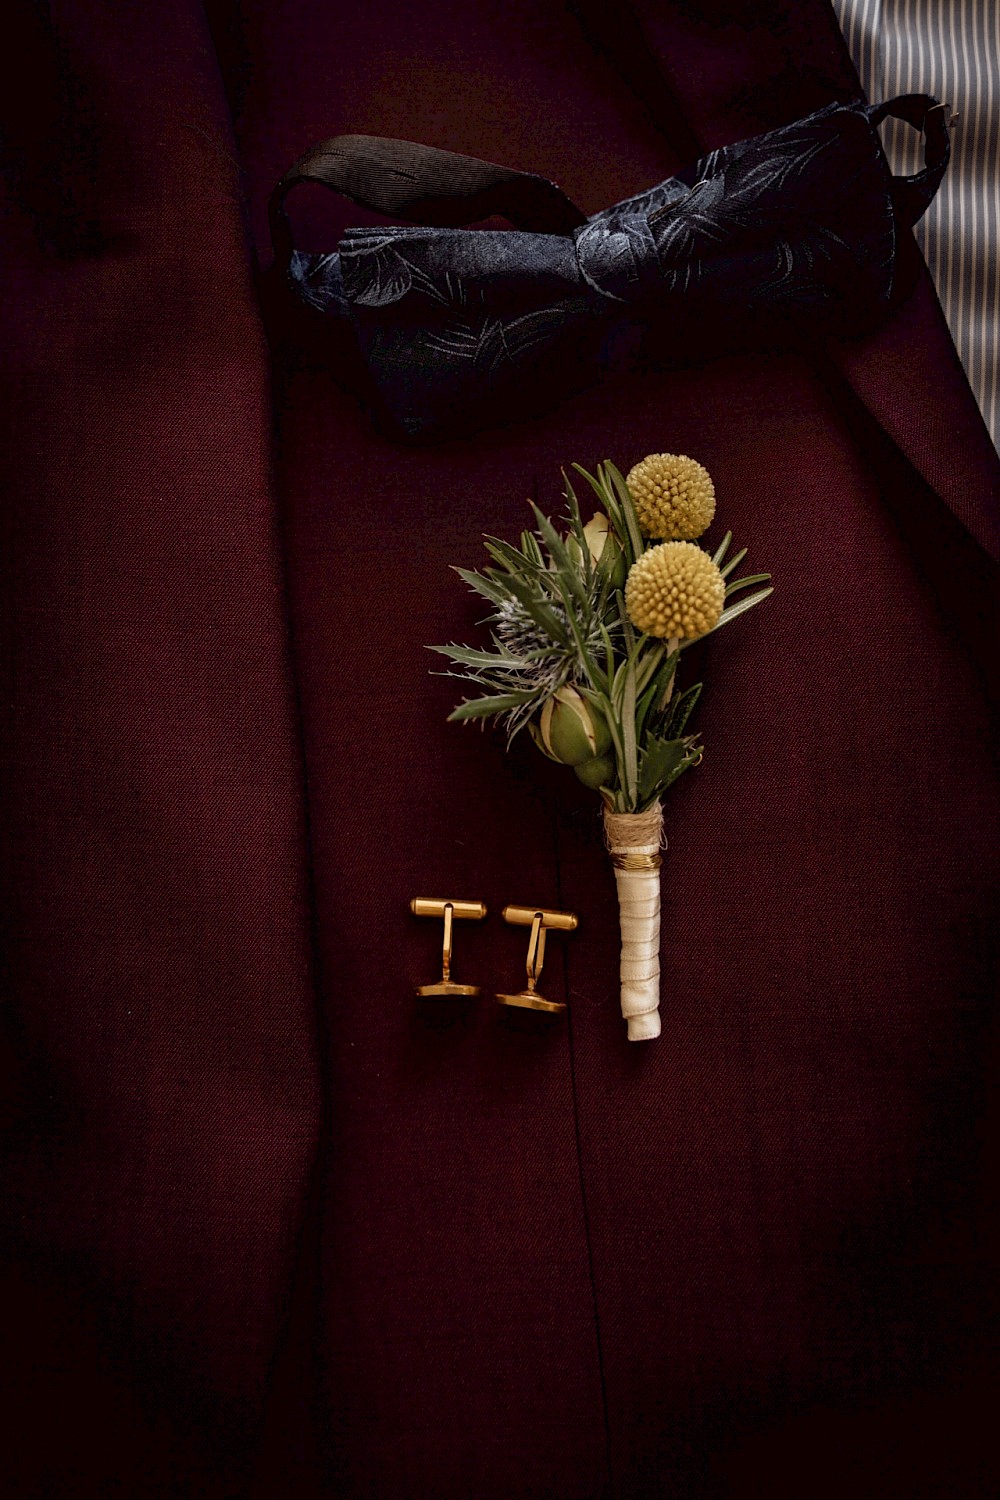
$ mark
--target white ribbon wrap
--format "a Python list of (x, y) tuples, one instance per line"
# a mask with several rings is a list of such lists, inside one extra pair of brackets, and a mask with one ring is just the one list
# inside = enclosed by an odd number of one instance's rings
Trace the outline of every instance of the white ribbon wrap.
[(663, 810), (658, 805), (642, 814), (614, 814), (605, 809), (605, 829), (615, 871), (620, 914), (621, 940), (620, 980), (621, 988), (621, 1008), (630, 1041), (655, 1039), (660, 1033), (659, 1003), (660, 983), (660, 858)]

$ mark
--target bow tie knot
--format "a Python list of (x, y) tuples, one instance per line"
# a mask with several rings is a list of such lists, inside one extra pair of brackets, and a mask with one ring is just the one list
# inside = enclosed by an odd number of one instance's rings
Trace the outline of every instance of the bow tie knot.
[(663, 286), (657, 245), (648, 215), (633, 210), (625, 213), (615, 212), (608, 216), (597, 216), (574, 233), (578, 265), (582, 279), (599, 297), (626, 304), (634, 302), (645, 293), (654, 294)]

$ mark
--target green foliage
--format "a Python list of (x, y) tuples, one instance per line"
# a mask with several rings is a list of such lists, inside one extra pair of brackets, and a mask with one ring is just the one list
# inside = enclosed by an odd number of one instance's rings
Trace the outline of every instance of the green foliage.
[(639, 797), (641, 805), (648, 805), (659, 798), (662, 793), (689, 765), (696, 764), (701, 755), (694, 737), (667, 739), (652, 734), (647, 739), (643, 749), (639, 770)]
[[(496, 718), (505, 723), (510, 740), (526, 726), (543, 752), (549, 754), (537, 727), (540, 710), (563, 686), (572, 686), (607, 726), (611, 747), (576, 769), (579, 777), (617, 811), (640, 811), (656, 802), (682, 773), (701, 759), (698, 735), (685, 733), (703, 688), (700, 683), (675, 692), (679, 659), (689, 640), (665, 642), (636, 632), (627, 615), (620, 580), (646, 548), (627, 483), (615, 465), (605, 461), (593, 475), (578, 465), (572, 467), (594, 494), (611, 527), (598, 559), (592, 557), (576, 491), (564, 473), (566, 509), (560, 528), (532, 504), (535, 529), (522, 531), (518, 546), (488, 535), (483, 542), (490, 561), (481, 571), (455, 570), (468, 587), (489, 603), (490, 651), (455, 644), (431, 647), (451, 660), (450, 674), (483, 691), (459, 704), (449, 717), (457, 721)], [(767, 573), (731, 577), (746, 557), (746, 548), (730, 554), (732, 534), (727, 532), (713, 556), (726, 581), (726, 603), (715, 631), (758, 604), (772, 592)]]

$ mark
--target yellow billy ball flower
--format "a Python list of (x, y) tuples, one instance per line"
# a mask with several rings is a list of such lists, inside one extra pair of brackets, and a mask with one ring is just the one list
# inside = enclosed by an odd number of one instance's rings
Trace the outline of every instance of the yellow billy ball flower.
[(693, 639), (709, 631), (718, 623), (724, 604), (726, 584), (720, 570), (708, 553), (691, 541), (673, 541), (648, 549), (629, 570), (625, 592), (626, 609), (632, 622), (642, 632), (663, 639)]
[(632, 496), (641, 529), (646, 536), (665, 539), (692, 539), (701, 535), (713, 520), (716, 507), (714, 486), (708, 471), (699, 463), (687, 456), (670, 454), (652, 454), (637, 463), (628, 474), (626, 483)]

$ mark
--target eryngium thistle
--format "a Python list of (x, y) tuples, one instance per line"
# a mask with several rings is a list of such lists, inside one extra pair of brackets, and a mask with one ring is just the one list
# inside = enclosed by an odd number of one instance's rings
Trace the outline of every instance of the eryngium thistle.
[[(552, 691), (568, 679), (586, 677), (578, 656), (564, 605), (552, 599), (546, 600), (546, 607), (561, 627), (565, 644), (555, 641), (532, 616), (519, 601), (511, 597), (501, 602), (489, 620), (498, 644), (523, 662), (526, 675), (552, 683)], [(593, 655), (602, 650), (602, 640), (595, 602), (591, 601), (587, 616), (577, 620), (589, 652)], [(554, 681), (556, 661), (561, 664), (561, 681)]]
[(714, 517), (716, 505), (714, 486), (708, 471), (698, 462), (684, 455), (663, 453), (649, 455), (631, 468), (626, 481), (633, 500), (641, 529), (646, 536), (667, 539), (694, 539), (705, 531)]
[[(522, 658), (537, 652), (552, 653), (557, 651), (551, 637), (527, 611), (519, 601), (511, 597), (500, 602), (491, 620), (497, 640), (515, 657)], [(566, 622), (565, 609), (557, 603), (551, 602), (548, 606), (563, 626)]]
[[(452, 656), (460, 668), (449, 674), (482, 688), (489, 694), (530, 693), (529, 700), (499, 714), (512, 739), (559, 689), (575, 680), (587, 681), (584, 665), (580, 658), (564, 605), (551, 597), (544, 600), (546, 610), (553, 619), (558, 638), (546, 630), (517, 597), (510, 595), (500, 600), (487, 620), (498, 655), (489, 661), (463, 662), (460, 655)], [(598, 581), (595, 574), (594, 596), (577, 624), (592, 655), (604, 650), (597, 607)], [(466, 648), (437, 647), (445, 656)], [(619, 626), (609, 622), (608, 631), (617, 640)]]
[(661, 639), (695, 639), (717, 625), (724, 605), (726, 586), (721, 571), (707, 553), (691, 541), (673, 541), (648, 549), (629, 571), (625, 593), (626, 608), (632, 622), (642, 632)]

